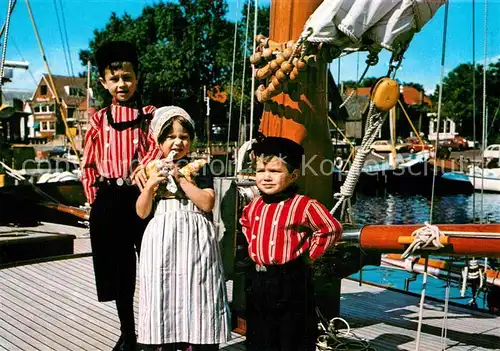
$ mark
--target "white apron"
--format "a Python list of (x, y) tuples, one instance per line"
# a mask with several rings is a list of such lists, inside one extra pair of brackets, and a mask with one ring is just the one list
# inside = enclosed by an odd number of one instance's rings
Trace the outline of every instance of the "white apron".
[(139, 309), (138, 342), (142, 344), (152, 344), (156, 345), (170, 343), (212, 344), (223, 343), (230, 339), (230, 312), (227, 301), (226, 289), (218, 240), (215, 235), (213, 223), (189, 199), (160, 199), (156, 205), (155, 214), (146, 229), (142, 242), (139, 269), (140, 286)]

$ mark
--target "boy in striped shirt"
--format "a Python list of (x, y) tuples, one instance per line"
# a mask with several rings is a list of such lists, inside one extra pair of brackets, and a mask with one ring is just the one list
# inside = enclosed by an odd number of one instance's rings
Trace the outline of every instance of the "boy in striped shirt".
[(253, 146), (253, 151), (256, 158), (256, 184), (262, 194), (244, 208), (240, 221), (243, 232), (249, 244), (248, 248), (249, 256), (255, 264), (248, 269), (245, 280), (246, 301), (247, 351), (279, 351), (314, 351), (317, 332), (317, 325), (311, 267), (309, 263), (317, 259), (340, 238), (342, 228), (340, 224), (320, 202), (297, 193), (298, 189), (295, 182), (298, 177), (304, 151), (302, 146), (286, 138), (274, 137), (267, 137)]
[(99, 72), (99, 81), (112, 97), (112, 104), (96, 112), (90, 120), (89, 128), (85, 136), (85, 143), (82, 164), (82, 182), (88, 202), (91, 206), (90, 219), (90, 234), (98, 301), (115, 301), (120, 322), (121, 335), (113, 351), (136, 350), (136, 340), (133, 304), (136, 275), (136, 255), (140, 250), (141, 239), (147, 222), (136, 215), (135, 204), (145, 180), (145, 174), (142, 166), (151, 160), (160, 156), (161, 152), (149, 130), (149, 121), (156, 108), (152, 106), (142, 106), (137, 87), (138, 81), (138, 59), (135, 46), (131, 42), (119, 41), (109, 41), (100, 46), (96, 53), (96, 59)]

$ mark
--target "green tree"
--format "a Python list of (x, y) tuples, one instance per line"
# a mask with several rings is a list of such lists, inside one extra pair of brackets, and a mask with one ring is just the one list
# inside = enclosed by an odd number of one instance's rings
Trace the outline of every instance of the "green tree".
[[(232, 47), (232, 25), (225, 18), (227, 11), (227, 3), (222, 0), (180, 0), (178, 4), (170, 3), (159, 3), (152, 6), (146, 6), (139, 17), (133, 19), (127, 14), (120, 17), (113, 13), (104, 29), (94, 31), (94, 37), (89, 44), (89, 49), (80, 52), (80, 58), (84, 62), (92, 58), (97, 48), (104, 40), (129, 40), (137, 45), (141, 69), (142, 100), (144, 104), (149, 103), (159, 106), (169, 104), (176, 104), (185, 108), (197, 121), (198, 133), (204, 131), (202, 117), (204, 115), (203, 86), (210, 88), (223, 83), (229, 78)], [(106, 94), (101, 94), (101, 102), (107, 105)], [(97, 70), (94, 66), (93, 78), (97, 78)]]
[[(466, 137), (472, 137), (474, 124), (473, 117), (473, 93), (475, 89), (475, 102), (476, 122), (475, 126), (476, 134), (476, 139), (480, 140), (483, 121), (483, 65), (476, 65), (474, 69), (475, 81), (476, 86), (474, 90), (472, 79), (473, 71), (473, 65), (469, 63), (465, 64), (461, 64), (448, 73), (443, 80), (442, 99), (442, 116), (453, 120), (458, 124), (460, 128), (459, 132)], [(500, 60), (489, 65), (486, 71), (486, 102), (488, 109), (488, 124), (490, 132), (490, 141), (497, 138), (499, 124), (497, 119), (493, 120), (495, 112), (500, 102), (500, 91), (497, 86), (500, 86)], [(438, 85), (432, 98), (434, 105), (434, 110), (437, 111), (437, 106), (439, 90)]]
[[(94, 62), (93, 58), (97, 48), (106, 40), (128, 40), (136, 44), (139, 54), (143, 103), (157, 105), (175, 104), (186, 108), (196, 121), (198, 135), (203, 136), (206, 129), (205, 120), (206, 107), (203, 94), (204, 85), (209, 89), (218, 85), (229, 95), (231, 82), (233, 52), (234, 24), (226, 19), (227, 5), (225, 0), (179, 0), (178, 3), (158, 3), (152, 6), (145, 6), (140, 16), (134, 19), (128, 13), (120, 17), (113, 13), (103, 30), (95, 30), (88, 49), (80, 51), (80, 60), (86, 65), (87, 61)], [(241, 100), (241, 88), (243, 64), (243, 54), (247, 57), (251, 54), (253, 39), (253, 4), (250, 0), (250, 19), (247, 51), (243, 53), (243, 44), (246, 25), (246, 5), (242, 8), (243, 17), (238, 26), (236, 50), (233, 114), (239, 116), (239, 104), (243, 103), (243, 114), (248, 116), (250, 96), (251, 66), (246, 59), (245, 90)], [(211, 102), (211, 123), (226, 125), (229, 99), (228, 98), (225, 103)], [(267, 34), (269, 25), (269, 8), (259, 7), (258, 14), (258, 32)], [(93, 87), (98, 93), (98, 99), (101, 105), (109, 104), (109, 97), (97, 82), (97, 67), (92, 67)], [(237, 119), (233, 120), (233, 125), (237, 125)]]

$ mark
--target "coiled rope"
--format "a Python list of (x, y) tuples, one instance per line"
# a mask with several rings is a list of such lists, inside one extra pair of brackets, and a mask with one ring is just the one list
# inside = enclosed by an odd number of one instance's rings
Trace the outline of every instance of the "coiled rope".
[[(368, 341), (359, 337), (350, 331), (350, 327), (348, 323), (345, 319), (339, 317), (335, 317), (329, 321), (327, 327), (325, 324), (326, 320), (318, 309), (316, 307), (316, 311), (321, 321), (318, 326), (321, 333), (317, 340), (316, 347), (317, 351), (347, 350), (356, 351), (369, 351), (376, 350)], [(348, 331), (340, 331), (337, 327), (337, 322), (342, 322)]]
[(425, 221), (424, 226), (414, 231), (411, 235), (414, 239), (402, 255), (402, 258), (405, 259), (414, 254), (418, 250), (428, 247), (432, 245), (434, 247), (438, 249), (444, 247), (440, 242), (440, 236), (442, 236), (437, 226), (429, 224), (429, 223)]

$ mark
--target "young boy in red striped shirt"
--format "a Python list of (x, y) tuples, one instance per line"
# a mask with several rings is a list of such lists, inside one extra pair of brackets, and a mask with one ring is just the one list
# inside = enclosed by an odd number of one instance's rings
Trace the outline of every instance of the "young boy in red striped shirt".
[(103, 301), (115, 300), (120, 323), (121, 335), (113, 350), (136, 350), (136, 340), (133, 304), (136, 275), (136, 252), (140, 253), (140, 244), (147, 222), (136, 215), (135, 203), (146, 180), (142, 165), (160, 156), (161, 152), (149, 130), (149, 120), (156, 109), (152, 106), (142, 106), (137, 88), (138, 78), (138, 59), (135, 47), (132, 43), (123, 41), (111, 41), (103, 44), (96, 52), (96, 59), (99, 72), (99, 81), (112, 97), (112, 104), (96, 112), (90, 120), (89, 128), (86, 134), (82, 166), (82, 182), (88, 202), (91, 206), (90, 219), (90, 235), (98, 300)]
[(253, 146), (253, 151), (256, 158), (256, 184), (262, 194), (244, 208), (240, 221), (243, 232), (248, 242), (248, 252), (254, 264), (246, 271), (246, 343), (248, 351), (314, 351), (317, 332), (317, 317), (315, 311), (314, 293), (311, 267), (308, 263), (317, 259), (340, 238), (342, 230), (340, 223), (334, 219), (325, 206), (315, 200), (297, 193), (298, 189), (295, 182), (298, 177), (304, 151), (302, 146), (286, 138), (274, 137), (267, 137)]

